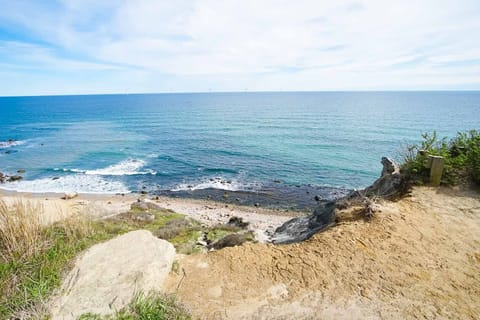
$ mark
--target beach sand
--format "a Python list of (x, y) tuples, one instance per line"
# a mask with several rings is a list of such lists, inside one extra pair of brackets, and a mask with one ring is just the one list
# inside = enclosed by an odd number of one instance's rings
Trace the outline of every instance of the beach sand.
[(266, 240), (268, 234), (272, 232), (286, 221), (294, 217), (308, 214), (308, 212), (279, 210), (250, 206), (233, 205), (209, 200), (200, 200), (184, 198), (176, 198), (152, 196), (137, 194), (114, 195), (106, 194), (80, 194), (75, 198), (67, 200), (61, 199), (65, 194), (53, 193), (25, 193), (0, 190), (0, 199), (10, 205), (19, 200), (26, 200), (33, 206), (42, 206), (44, 215), (42, 219), (45, 224), (52, 223), (73, 214), (85, 214), (96, 219), (104, 218), (129, 211), (130, 205), (140, 199), (153, 202), (162, 207), (190, 217), (208, 226), (226, 223), (233, 216), (240, 217), (249, 224), (248, 228), (255, 233), (257, 240), (262, 242)]

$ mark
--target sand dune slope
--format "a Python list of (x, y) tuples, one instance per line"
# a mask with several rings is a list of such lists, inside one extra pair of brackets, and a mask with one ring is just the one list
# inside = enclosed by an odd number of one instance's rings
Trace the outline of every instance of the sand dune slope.
[(169, 291), (176, 292), (191, 309), (193, 313), (203, 319), (413, 319), (417, 318), (428, 319), (480, 319), (480, 201), (478, 193), (462, 192), (445, 189), (422, 188), (414, 188), (411, 195), (397, 202), (380, 202), (380, 211), (372, 221), (362, 220), (354, 207), (339, 213), (339, 220), (336, 226), (302, 243), (277, 246), (261, 244), (251, 244), (204, 254), (179, 257), (179, 271), (170, 273), (167, 283)]

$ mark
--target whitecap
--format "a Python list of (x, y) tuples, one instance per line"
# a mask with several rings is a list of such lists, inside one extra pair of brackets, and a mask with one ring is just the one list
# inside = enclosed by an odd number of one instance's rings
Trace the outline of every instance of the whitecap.
[[(148, 174), (155, 175), (157, 172), (151, 169), (147, 169), (140, 171), (138, 170), (145, 165), (145, 161), (141, 160), (133, 159), (128, 159), (118, 163), (104, 168), (89, 170), (75, 168), (71, 169), (60, 169), (67, 172), (82, 173), (88, 175), (113, 176), (136, 175), (144, 175)], [(56, 170), (57, 168), (53, 169)]]
[(41, 193), (62, 193), (66, 192), (89, 193), (107, 194), (124, 193), (128, 193), (130, 192), (124, 184), (118, 181), (109, 181), (97, 176), (90, 176), (77, 174), (54, 178), (44, 178), (33, 180), (22, 180), (4, 184), (1, 185), (1, 188), (7, 190), (20, 192)]
[(171, 189), (171, 191), (180, 191), (210, 189), (218, 189), (228, 191), (253, 191), (257, 190), (262, 186), (258, 183), (242, 183), (235, 179), (225, 179), (218, 177), (212, 178), (195, 183), (186, 183), (180, 184)]
[(9, 140), (5, 141), (0, 141), (0, 149), (4, 149), (12, 147), (21, 145), (26, 143), (26, 141), (24, 141), (18, 140), (20, 141), (14, 140)]

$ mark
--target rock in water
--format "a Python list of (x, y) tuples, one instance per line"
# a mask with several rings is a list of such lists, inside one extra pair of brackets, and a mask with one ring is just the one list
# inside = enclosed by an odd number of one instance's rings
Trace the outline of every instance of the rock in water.
[(63, 282), (59, 295), (53, 299), (52, 310), (52, 319), (57, 320), (77, 319), (80, 315), (90, 312), (104, 315), (113, 313), (129, 303), (137, 292), (142, 291), (146, 293), (152, 290), (160, 290), (166, 277), (171, 269), (175, 254), (174, 246), (166, 241), (155, 237), (147, 230), (138, 230), (123, 235), (101, 244), (97, 244), (86, 251), (76, 262), (74, 267)]
[(311, 215), (304, 217), (300, 217), (292, 219), (284, 223), (283, 225), (276, 229), (271, 239), (273, 244), (284, 244), (298, 242), (305, 240), (309, 238), (316, 233), (326, 228), (332, 224), (334, 220), (335, 201), (328, 201), (320, 204)]
[(23, 177), (18, 175), (12, 175), (14, 176), (9, 176), (7, 180), (8, 182), (12, 182), (17, 181), (23, 179)]

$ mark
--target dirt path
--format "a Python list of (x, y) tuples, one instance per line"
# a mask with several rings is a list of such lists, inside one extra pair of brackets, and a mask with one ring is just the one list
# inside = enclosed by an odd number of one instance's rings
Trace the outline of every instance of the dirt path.
[(415, 188), (410, 196), (396, 203), (386, 202), (380, 204), (380, 211), (370, 223), (358, 218), (353, 208), (341, 213), (338, 225), (300, 244), (276, 246), (261, 244), (251, 244), (198, 255), (179, 257), (179, 268), (177, 273), (171, 272), (167, 282), (168, 291), (175, 292), (190, 307), (193, 313), (203, 319), (416, 319), (438, 319), (447, 318), (480, 319), (480, 201), (478, 193), (459, 193), (446, 189)]

